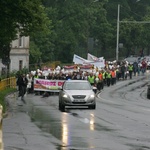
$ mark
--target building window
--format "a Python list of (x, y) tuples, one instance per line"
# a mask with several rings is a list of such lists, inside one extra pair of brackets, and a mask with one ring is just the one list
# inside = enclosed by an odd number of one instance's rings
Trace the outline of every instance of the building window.
[(19, 60), (19, 70), (22, 70), (23, 65), (23, 61), (21, 60)]
[(23, 47), (23, 37), (21, 36), (19, 36), (19, 47)]

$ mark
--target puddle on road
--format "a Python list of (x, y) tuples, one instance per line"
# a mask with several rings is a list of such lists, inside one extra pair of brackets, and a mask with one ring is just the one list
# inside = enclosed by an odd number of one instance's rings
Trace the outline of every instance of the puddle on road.
[[(86, 138), (84, 139), (83, 137), (79, 137), (80, 135), (77, 136), (75, 135), (74, 134), (76, 130), (77, 129), (73, 129), (71, 125), (68, 125), (67, 120), (67, 116), (65, 120), (65, 114), (66, 112), (60, 115), (64, 117), (59, 118), (52, 116), (55, 114), (51, 114), (48, 112), (41, 111), (41, 108), (38, 106), (32, 106), (32, 104), (29, 104), (28, 113), (31, 118), (32, 121), (44, 132), (49, 133), (56, 138), (61, 141), (62, 144), (54, 143), (56, 145), (57, 149), (58, 150), (74, 150), (83, 149), (88, 149), (94, 146), (92, 144), (92, 146), (88, 143)], [(75, 114), (74, 114), (75, 116), (77, 115)]]
[[(99, 131), (110, 132), (114, 130), (108, 127), (97, 124), (93, 119), (93, 115), (92, 117), (91, 115), (92, 119), (83, 118), (77, 113), (71, 113), (71, 111), (69, 109), (65, 112), (54, 114), (57, 111), (44, 111), (44, 106), (33, 106), (33, 104), (28, 104), (28, 113), (31, 118), (31, 119), (43, 132), (48, 133), (49, 133), (54, 137), (60, 141), (59, 143), (54, 143), (55, 146), (56, 144), (57, 150), (72, 150), (93, 149), (96, 147), (95, 146), (91, 140), (91, 138), (94, 140), (94, 138), (90, 137), (90, 133)], [(69, 118), (67, 114), (71, 115), (83, 123), (77, 127), (73, 126), (67, 122)], [(83, 136), (84, 132), (84, 130), (86, 134), (89, 134), (87, 137)], [(52, 140), (55, 141), (55, 139)], [(89, 127), (88, 125), (89, 123)], [(82, 131), (83, 129), (83, 133)]]

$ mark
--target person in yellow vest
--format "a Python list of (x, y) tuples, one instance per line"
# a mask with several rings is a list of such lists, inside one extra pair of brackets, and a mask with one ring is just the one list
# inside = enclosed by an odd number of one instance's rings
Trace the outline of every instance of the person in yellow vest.
[(107, 74), (106, 70), (102, 70), (103, 78), (103, 86), (106, 85), (106, 78)]
[(92, 86), (95, 84), (95, 75), (94, 77), (93, 73), (90, 73), (89, 77), (88, 75), (88, 80)]
[(96, 76), (92, 73), (90, 73), (89, 77), (88, 75), (88, 80), (92, 87), (93, 87), (93, 90), (96, 94), (97, 90), (96, 81), (95, 82)]
[(111, 78), (111, 74), (110, 70), (107, 70), (106, 74), (107, 74), (106, 78), (107, 86), (110, 86), (111, 80), (112, 76)]
[(132, 78), (133, 66), (130, 62), (128, 66), (129, 76), (131, 80)]
[(114, 85), (116, 82), (116, 71), (113, 67), (111, 71), (110, 70), (111, 76), (111, 85)]

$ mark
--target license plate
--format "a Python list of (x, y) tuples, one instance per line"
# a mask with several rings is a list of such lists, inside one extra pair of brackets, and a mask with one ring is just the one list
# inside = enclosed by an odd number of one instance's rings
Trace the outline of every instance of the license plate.
[(74, 102), (84, 102), (84, 100), (80, 99), (75, 99)]

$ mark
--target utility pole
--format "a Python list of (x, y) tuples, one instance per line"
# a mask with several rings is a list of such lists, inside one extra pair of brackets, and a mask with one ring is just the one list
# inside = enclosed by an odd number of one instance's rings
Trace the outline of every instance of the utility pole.
[(117, 22), (117, 35), (116, 48), (116, 61), (118, 61), (119, 47), (119, 30), (120, 16), (120, 4), (118, 4), (118, 9)]
[[(120, 4), (118, 4), (118, 9), (117, 22), (117, 34), (116, 47), (116, 61), (118, 61), (119, 51), (119, 35), (120, 23), (150, 23), (150, 21), (120, 21)], [(140, 2), (142, 0), (136, 0), (136, 3)]]

